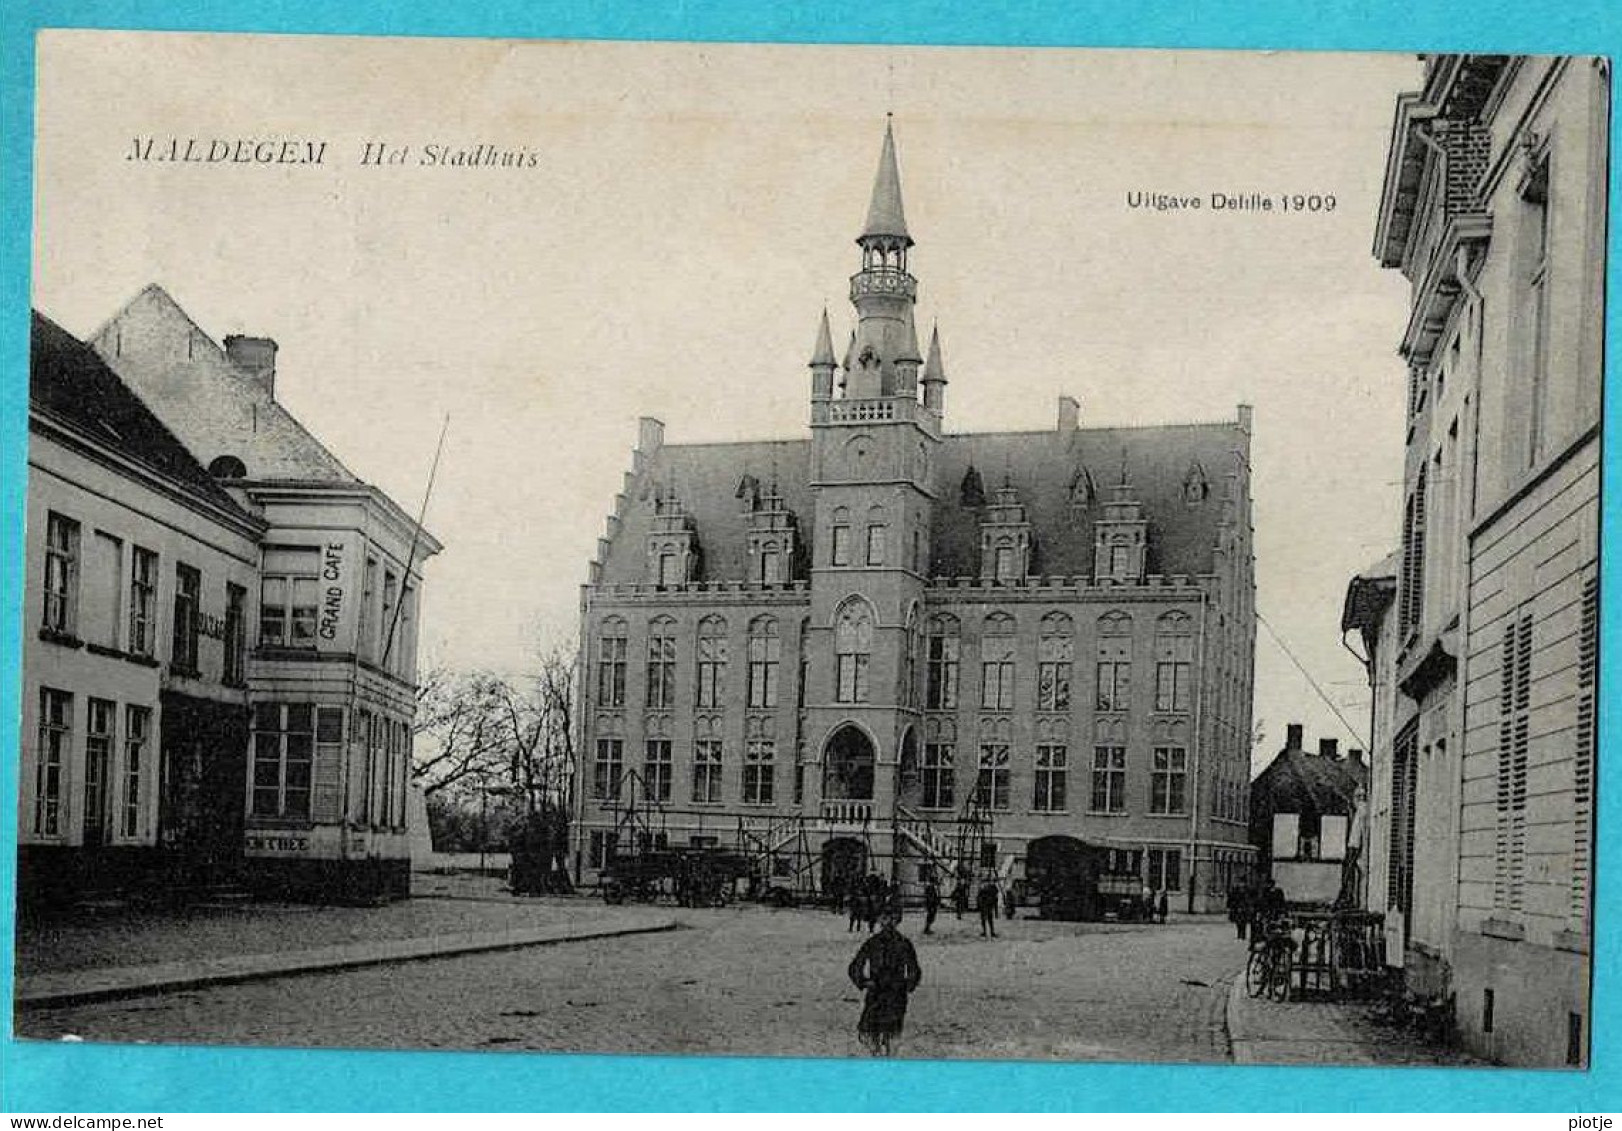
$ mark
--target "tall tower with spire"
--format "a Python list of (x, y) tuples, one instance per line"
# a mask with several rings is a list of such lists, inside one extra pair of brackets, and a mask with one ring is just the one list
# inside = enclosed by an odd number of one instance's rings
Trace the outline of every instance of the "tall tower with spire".
[(885, 813), (916, 773), (921, 702), (923, 590), (928, 573), (944, 378), (936, 337), (927, 374), (914, 322), (917, 282), (907, 267), (913, 241), (906, 225), (893, 129), (887, 123), (867, 216), (859, 236), (860, 266), (849, 282), (855, 321), (844, 360), (836, 363), (827, 311), (819, 324), (811, 367), (812, 484), (816, 529), (809, 630), (815, 637), (806, 700), (806, 734), (831, 736), (821, 750), (808, 751), (818, 771), (807, 775), (807, 790), (820, 789), (822, 800)]

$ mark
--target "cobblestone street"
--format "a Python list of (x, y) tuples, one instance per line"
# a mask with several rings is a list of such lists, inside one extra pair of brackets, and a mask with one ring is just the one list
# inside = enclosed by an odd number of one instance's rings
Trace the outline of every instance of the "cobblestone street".
[[(28, 1009), (17, 1016), (18, 1035), (51, 1040), (70, 1034), (92, 1041), (815, 1056), (858, 1055), (854, 1029), (861, 1002), (844, 971), (858, 944), (841, 915), (750, 907), (676, 912), (682, 928), (671, 932), (285, 978), (68, 1007)], [(1229, 981), (1245, 957), (1225, 921), (1188, 919), (1157, 925), (1073, 924), (1021, 919), (998, 923), (1002, 938), (982, 942), (972, 916), (957, 922), (947, 913), (926, 937), (915, 914), (903, 926), (917, 946), (925, 977), (909, 1011), (902, 1055), (937, 1058), (1048, 1058), (1089, 1061), (1223, 1062), (1229, 1058), (1223, 1014)]]

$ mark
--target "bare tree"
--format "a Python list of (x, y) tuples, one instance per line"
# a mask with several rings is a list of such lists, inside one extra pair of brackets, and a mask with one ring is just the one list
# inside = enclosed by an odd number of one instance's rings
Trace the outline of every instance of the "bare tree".
[(427, 671), (419, 685), (412, 776), (429, 798), (445, 790), (454, 794), (473, 782), (486, 782), (501, 775), (509, 763), (509, 730), (503, 704), (512, 694), (504, 679), (489, 672), (458, 673), (442, 667)]

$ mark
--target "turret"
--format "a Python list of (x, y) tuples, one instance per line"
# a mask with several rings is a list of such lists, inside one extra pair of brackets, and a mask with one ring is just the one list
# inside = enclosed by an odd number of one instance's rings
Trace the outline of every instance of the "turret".
[(837, 363), (833, 354), (828, 314), (825, 308), (822, 314), (815, 347), (809, 366), (812, 372), (812, 400), (825, 401), (832, 399), (833, 376)]
[(866, 222), (856, 242), (862, 249), (862, 269), (851, 278), (851, 299), (858, 316), (852, 363), (847, 375), (847, 395), (858, 400), (900, 395), (917, 387), (917, 366), (922, 363), (912, 316), (917, 284), (907, 270), (907, 254), (914, 241), (907, 232), (892, 128), (887, 124)]
[(938, 415), (942, 415), (944, 408), (944, 387), (948, 383), (944, 372), (938, 327), (934, 327), (932, 332), (928, 355), (922, 372), (923, 398), (924, 407)]

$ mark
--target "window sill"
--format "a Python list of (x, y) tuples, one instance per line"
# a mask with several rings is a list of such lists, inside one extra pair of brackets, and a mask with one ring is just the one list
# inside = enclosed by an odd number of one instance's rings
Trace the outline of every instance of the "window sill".
[(1128, 817), (1130, 814), (1124, 810), (1120, 811), (1109, 811), (1087, 810), (1084, 814), (1089, 817), (1112, 818), (1121, 818)]
[(135, 653), (124, 653), (121, 658), (130, 663), (143, 667), (155, 669), (160, 667), (160, 662), (153, 656)]
[(84, 647), (88, 653), (108, 658), (121, 659), (127, 655), (120, 649), (115, 646), (104, 645), (93, 642), (87, 642)]
[(202, 678), (202, 673), (200, 669), (181, 665), (171, 664), (169, 670), (171, 676), (182, 678), (197, 680)]
[(1518, 922), (1494, 918), (1488, 918), (1480, 924), (1480, 933), (1484, 936), (1510, 941), (1525, 941), (1525, 926)]
[(1187, 819), (1190, 814), (1186, 811), (1155, 811), (1151, 810), (1146, 815), (1150, 817), (1163, 818), (1176, 818)]
[(222, 679), (220, 683), (222, 687), (234, 690), (246, 690), (248, 687), (247, 681), (240, 679)]
[(249, 815), (246, 819), (245, 832), (266, 831), (312, 831), (316, 823), (309, 818), (297, 817), (281, 817), (266, 815)]
[(1030, 811), (1032, 815), (1040, 817), (1069, 816), (1071, 812), (1067, 809), (1042, 809), (1033, 807)]
[(84, 647), (84, 642), (79, 638), (71, 633), (43, 627), (39, 629), (38, 636), (40, 640), (61, 646), (76, 649)]

